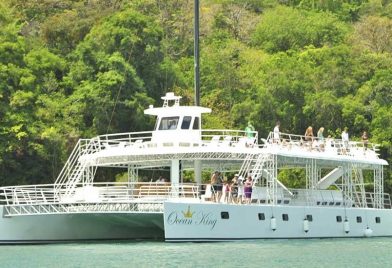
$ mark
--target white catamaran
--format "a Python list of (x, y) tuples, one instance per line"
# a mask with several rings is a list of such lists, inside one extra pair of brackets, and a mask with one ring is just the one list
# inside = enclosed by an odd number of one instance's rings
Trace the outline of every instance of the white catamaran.
[[(198, 106), (180, 106), (180, 96), (168, 93), (163, 98), (163, 107), (149, 107), (144, 114), (157, 116), (154, 131), (124, 133), (98, 136), (91, 139), (80, 139), (54, 184), (5, 187), (0, 188), (0, 243), (44, 243), (68, 241), (117, 239), (163, 239), (167, 241), (218, 241), (244, 239), (392, 236), (392, 211), (389, 195), (383, 192), (383, 168), (388, 162), (379, 158), (376, 145), (370, 143), (366, 149), (363, 143), (351, 141), (348, 145), (337, 139), (306, 142), (303, 136), (280, 133), (278, 140), (271, 134), (265, 139), (260, 139), (257, 132), (248, 133), (236, 130), (201, 130), (201, 115), (212, 110)], [(239, 177), (252, 176), (252, 195), (247, 204), (230, 197), (233, 193), (224, 191), (222, 198), (213, 200), (215, 187), (202, 184), (202, 172), (212, 172), (216, 170), (228, 175), (238, 173)], [(295, 168), (305, 169), (306, 185), (301, 189), (290, 189), (278, 180), (280, 171)], [(94, 177), (98, 168), (124, 168), (127, 172), (129, 181), (120, 183), (111, 182), (101, 183), (94, 182)], [(138, 172), (142, 169), (170, 167), (170, 182), (138, 182)], [(193, 170), (194, 183), (183, 183), (181, 174), (185, 170)], [(373, 177), (373, 192), (366, 192), (364, 177)]]

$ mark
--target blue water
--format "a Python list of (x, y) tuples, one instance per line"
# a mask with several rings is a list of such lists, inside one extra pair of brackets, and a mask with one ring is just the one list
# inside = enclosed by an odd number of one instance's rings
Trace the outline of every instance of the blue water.
[(208, 243), (176, 243), (154, 242), (126, 242), (44, 245), (12, 246), (0, 246), (0, 267), (135, 267), (139, 268), (144, 267), (357, 267), (392, 267), (392, 238), (372, 238), (370, 239), (325, 239), (303, 240), (264, 240), (240, 242)]

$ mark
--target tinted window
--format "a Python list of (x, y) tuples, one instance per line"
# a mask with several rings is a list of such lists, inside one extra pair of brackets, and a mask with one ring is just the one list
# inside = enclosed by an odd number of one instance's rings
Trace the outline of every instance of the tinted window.
[(199, 129), (199, 117), (195, 117), (194, 119), (193, 128), (195, 130)]
[(229, 219), (229, 213), (227, 212), (221, 212), (221, 218), (224, 219)]
[(179, 122), (179, 117), (165, 117), (163, 118), (162, 118), (159, 126), (159, 130), (172, 130), (177, 128), (178, 120)]
[(181, 126), (181, 129), (189, 129), (192, 118), (193, 117), (188, 116), (184, 116)]

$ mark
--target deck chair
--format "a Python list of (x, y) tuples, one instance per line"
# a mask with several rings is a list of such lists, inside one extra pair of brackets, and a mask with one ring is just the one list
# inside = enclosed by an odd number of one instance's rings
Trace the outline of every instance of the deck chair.
[(224, 146), (231, 146), (232, 136), (228, 135), (229, 136), (224, 137), (222, 144)]
[(211, 140), (210, 143), (210, 145), (217, 146), (219, 145), (220, 140), (220, 136), (218, 135), (214, 135)]

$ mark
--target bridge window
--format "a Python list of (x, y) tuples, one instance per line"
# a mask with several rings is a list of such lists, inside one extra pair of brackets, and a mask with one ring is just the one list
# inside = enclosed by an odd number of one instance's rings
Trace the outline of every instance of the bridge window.
[(181, 126), (181, 129), (189, 129), (191, 123), (192, 117), (190, 116), (184, 116)]
[(166, 117), (162, 118), (159, 126), (159, 130), (172, 130), (177, 129), (177, 126), (179, 119), (178, 115), (177, 117)]
[(199, 117), (195, 117), (194, 120), (193, 124), (193, 128), (194, 130), (198, 130), (199, 128)]

